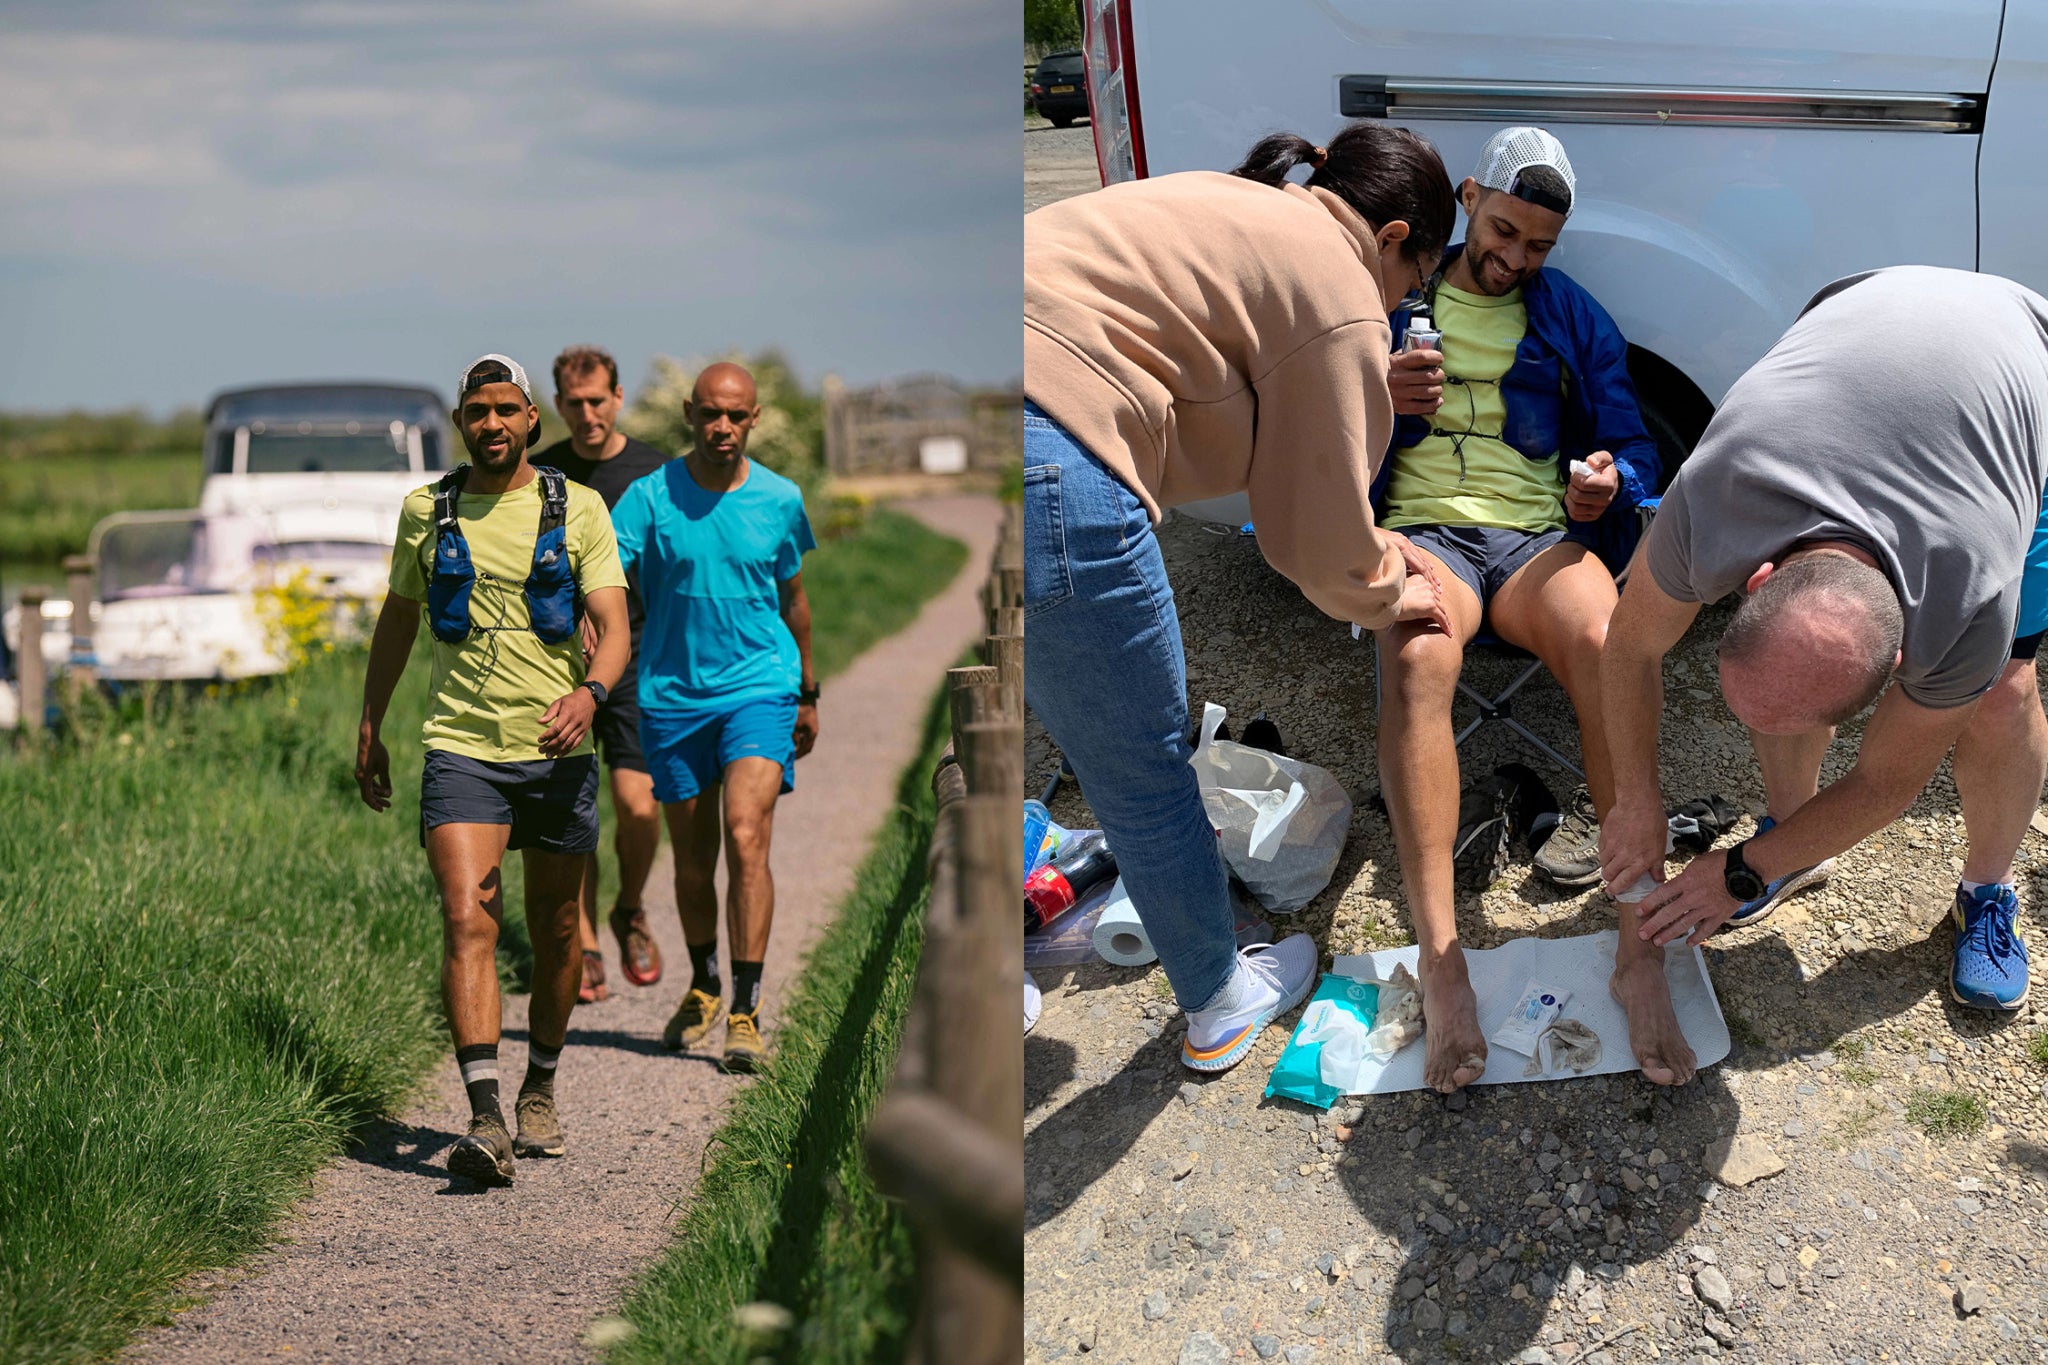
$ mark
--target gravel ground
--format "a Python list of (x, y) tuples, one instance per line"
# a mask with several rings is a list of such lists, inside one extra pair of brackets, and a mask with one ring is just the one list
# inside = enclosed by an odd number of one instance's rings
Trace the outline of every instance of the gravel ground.
[[(1093, 966), (1040, 973), (1045, 1015), (1027, 1041), (1027, 1358), (1150, 1361), (1552, 1360), (2033, 1361), (2048, 1359), (2048, 1097), (2028, 1047), (2048, 1023), (2041, 1003), (2007, 1019), (1962, 1011), (1946, 1001), (1947, 909), (1964, 847), (1956, 795), (1945, 770), (1897, 825), (1839, 859), (1832, 882), (1792, 900), (1765, 926), (1725, 936), (1706, 956), (1737, 1043), (1731, 1058), (1674, 1092), (1625, 1076), (1347, 1101), (1326, 1115), (1260, 1094), (1288, 1031), (1276, 1028), (1236, 1071), (1203, 1081), (1177, 1063), (1181, 1025), (1160, 971)], [(1238, 723), (1267, 710), (1297, 756), (1327, 767), (1359, 798), (1375, 789), (1373, 657), (1264, 565), (1253, 542), (1177, 516), (1161, 532), (1185, 630), (1191, 699), (1225, 703)], [(1762, 786), (1745, 736), (1713, 691), (1710, 646), (1726, 616), (1710, 610), (1669, 662), (1663, 785), (1673, 800), (1716, 791), (1758, 816)], [(1309, 930), (1328, 955), (1412, 942), (1386, 818), (1361, 802), (1332, 886), (1279, 930)], [(1460, 903), (1461, 928), (1478, 948), (1526, 934), (1572, 935), (1612, 926), (1613, 910), (1600, 893), (1564, 894), (1519, 865), (1489, 891)], [(1577, 744), (1564, 694), (1547, 678), (1524, 689), (1523, 719), (1570, 754)], [(1933, 1137), (1918, 1120), (1928, 1091), (1973, 1096), (1986, 1115), (1975, 1133)], [(2023, 931), (2043, 949), (2041, 841), (2031, 834), (2021, 856)], [(1460, 751), (1466, 775), (1533, 756), (1494, 726)], [(1766, 1176), (1750, 1183), (1706, 1157), (1711, 1143), (1737, 1134), (1752, 1139)], [(1042, 785), (1057, 757), (1034, 721), (1027, 733), (1027, 787)], [(1053, 806), (1063, 824), (1090, 823), (1071, 783)], [(1517, 664), (1480, 658), (1468, 669), (1498, 687)], [(1831, 751), (1825, 779), (1852, 761), (1858, 724)]]
[[(557, 1083), (570, 1154), (562, 1161), (522, 1161), (512, 1189), (485, 1190), (445, 1177), (445, 1151), (464, 1129), (469, 1112), (451, 1060), (404, 1123), (385, 1123), (322, 1176), (277, 1248), (243, 1272), (193, 1285), (193, 1295), (211, 1300), (140, 1343), (131, 1355), (153, 1362), (296, 1360), (379, 1362), (563, 1360), (589, 1358), (580, 1337), (591, 1318), (615, 1304), (632, 1276), (668, 1245), (726, 1101), (741, 1082), (718, 1071), (713, 1050), (676, 1057), (662, 1050), (659, 1034), (689, 974), (665, 846), (645, 899), (668, 968), (662, 984), (642, 990), (623, 983), (610, 933), (603, 931), (613, 998), (576, 1009)], [(946, 497), (902, 506), (970, 547), (962, 573), (906, 630), (876, 646), (826, 685), (820, 742), (800, 767), (798, 789), (779, 804), (774, 852), (779, 911), (763, 981), (770, 1026), (803, 954), (846, 890), (916, 741), (939, 675), (983, 629), (977, 594), (993, 550), (998, 508), (987, 497)], [(524, 1070), (526, 997), (507, 999), (504, 1056), (508, 1098)], [(394, 856), (421, 856), (394, 833)]]
[(1095, 156), (1092, 127), (1086, 120), (1065, 130), (1053, 128), (1050, 123), (1027, 114), (1024, 131), (1025, 158), (1024, 181), (1024, 208), (1027, 212), (1063, 198), (1100, 188), (1100, 178)]

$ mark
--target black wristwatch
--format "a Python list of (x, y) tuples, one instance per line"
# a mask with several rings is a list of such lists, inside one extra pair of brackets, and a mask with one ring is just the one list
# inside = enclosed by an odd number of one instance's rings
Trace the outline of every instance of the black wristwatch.
[(608, 698), (608, 689), (602, 684), (594, 680), (587, 679), (579, 685), (591, 693), (596, 703), (600, 707), (604, 706)]
[(1746, 903), (1759, 899), (1767, 891), (1767, 884), (1763, 878), (1746, 864), (1742, 852), (1750, 840), (1746, 839), (1728, 849), (1724, 870), (1724, 886), (1728, 893), (1740, 902)]
[(800, 688), (798, 695), (800, 704), (806, 704), (815, 705), (819, 700), (821, 694), (819, 686), (815, 684), (808, 688)]

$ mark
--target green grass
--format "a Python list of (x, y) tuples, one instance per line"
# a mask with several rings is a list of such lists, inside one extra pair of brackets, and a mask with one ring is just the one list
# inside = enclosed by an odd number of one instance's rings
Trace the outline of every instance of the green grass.
[[(149, 715), (102, 717), (72, 745), (0, 761), (0, 1002), (0, 1362), (90, 1361), (118, 1352), (136, 1329), (163, 1316), (186, 1274), (236, 1261), (259, 1247), (281, 1214), (365, 1117), (395, 1109), (444, 1046), (432, 970), (440, 949), (433, 888), (423, 859), (408, 855), (418, 795), (400, 781), (395, 809), (379, 817), (357, 803), (350, 778), (360, 662), (332, 655), (292, 681), (232, 705), (172, 698)], [(422, 668), (394, 707), (390, 741), (399, 770), (418, 769)]]
[[(778, 1036), (780, 1056), (758, 1082), (737, 1095), (673, 1248), (634, 1288), (622, 1310), (635, 1332), (609, 1356), (624, 1365), (669, 1360), (855, 1362), (898, 1358), (915, 1309), (914, 1254), (906, 1225), (874, 1188), (863, 1163), (860, 1138), (890, 1075), (922, 947), (927, 857), (934, 817), (928, 777), (948, 734), (943, 691), (927, 713), (921, 758), (904, 770), (896, 810), (879, 834), (855, 881), (856, 889), (805, 962)], [(732, 1322), (735, 1307), (760, 1300), (791, 1310), (796, 1326), (779, 1344), (750, 1343)]]
[[(190, 507), (197, 502), (201, 476), (197, 441), (189, 452), (122, 454), (84, 453), (55, 456), (47, 460), (0, 459), (0, 564), (9, 579), (20, 564), (52, 565), (66, 554), (84, 553), (93, 524), (114, 511)], [(45, 572), (46, 586), (61, 594), (63, 582)]]
[(1875, 1067), (1863, 1062), (1843, 1062), (1837, 1068), (1837, 1073), (1843, 1083), (1854, 1088), (1865, 1089), (1872, 1087), (1879, 1078), (1880, 1074)]
[[(0, 1363), (103, 1360), (179, 1304), (179, 1286), (192, 1272), (237, 1263), (264, 1246), (291, 1203), (367, 1118), (397, 1111), (448, 1047), (438, 1001), (439, 923), (431, 877), (415, 841), (426, 662), (415, 658), (384, 727), (395, 779), (394, 809), (378, 816), (360, 805), (350, 774), (364, 657), (336, 652), (286, 680), (242, 687), (219, 699), (180, 688), (79, 709), (63, 743), (0, 752), (0, 1040)], [(825, 675), (910, 616), (965, 551), (908, 520), (884, 514), (812, 558), (816, 641)], [(777, 1265), (860, 1263), (889, 1275), (908, 1242), (871, 1190), (845, 1176), (846, 1199), (879, 1231), (848, 1232), (804, 1213), (805, 1247), (788, 1245)], [(862, 1028), (850, 1058), (835, 1050), (821, 1097), (886, 1071), (887, 1047)], [(823, 1155), (846, 1118), (835, 1110), (809, 1118), (800, 1172), (824, 1182)], [(522, 980), (531, 957), (516, 909), (501, 942), (509, 979)], [(914, 959), (918, 920), (904, 906), (884, 966)], [(866, 1302), (835, 1332), (855, 1341), (895, 1320)], [(898, 864), (878, 852), (869, 870), (893, 888), (922, 855), (893, 844)], [(506, 904), (521, 905), (520, 859), (507, 860)], [(908, 975), (875, 998), (899, 1014)], [(858, 992), (881, 989), (856, 971)], [(870, 599), (842, 609), (848, 591)]]
[(1909, 1097), (1906, 1107), (1906, 1117), (1930, 1137), (1939, 1139), (1975, 1133), (1985, 1126), (1989, 1115), (1981, 1101), (1965, 1092), (1918, 1089)]
[(2026, 1050), (2028, 1057), (2037, 1064), (2048, 1067), (2048, 1032), (2036, 1033), (2027, 1043)]
[[(826, 541), (804, 559), (802, 576), (813, 619), (813, 663), (821, 680), (840, 671), (868, 645), (909, 625), (926, 599), (951, 583), (965, 559), (966, 549), (959, 541), (941, 535), (905, 514), (883, 508), (873, 513), (859, 531), (843, 539)], [(821, 703), (821, 724), (833, 724), (829, 695)]]

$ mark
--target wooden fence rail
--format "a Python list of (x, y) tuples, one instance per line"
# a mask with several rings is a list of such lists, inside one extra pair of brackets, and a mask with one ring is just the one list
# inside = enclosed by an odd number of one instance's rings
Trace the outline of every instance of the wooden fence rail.
[(983, 665), (948, 671), (953, 743), (932, 778), (938, 809), (930, 853), (930, 899), (916, 991), (891, 1087), (865, 1135), (868, 1159), (881, 1189), (902, 1202), (919, 1239), (920, 1308), (906, 1359), (916, 1365), (988, 1365), (1021, 1359), (1024, 1202), (1021, 1019), (1022, 976), (1020, 907), (1023, 668), (1021, 509), (1009, 507), (983, 597), (988, 630)]

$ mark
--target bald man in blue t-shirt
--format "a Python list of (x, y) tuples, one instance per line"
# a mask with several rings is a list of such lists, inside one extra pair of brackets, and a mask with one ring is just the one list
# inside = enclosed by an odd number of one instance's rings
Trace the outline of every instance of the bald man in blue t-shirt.
[(637, 574), (647, 612), (640, 653), (641, 742), (674, 846), (676, 899), (693, 966), (693, 978), (663, 1035), (669, 1049), (691, 1048), (707, 1037), (725, 1009), (717, 963), (717, 899), (713, 880), (723, 835), (728, 875), (728, 938), (734, 987), (722, 1063), (727, 1071), (752, 1071), (769, 1054), (758, 1028), (762, 970), (774, 911), (768, 839), (777, 796), (793, 789), (795, 760), (809, 754), (818, 732), (818, 690), (810, 659), (810, 610), (800, 577), (801, 556), (816, 545), (795, 483), (747, 459), (744, 447), (761, 413), (753, 377), (741, 366), (719, 362), (697, 376), (688, 411), (695, 444), (682, 458), (632, 483), (612, 512), (622, 563)]

